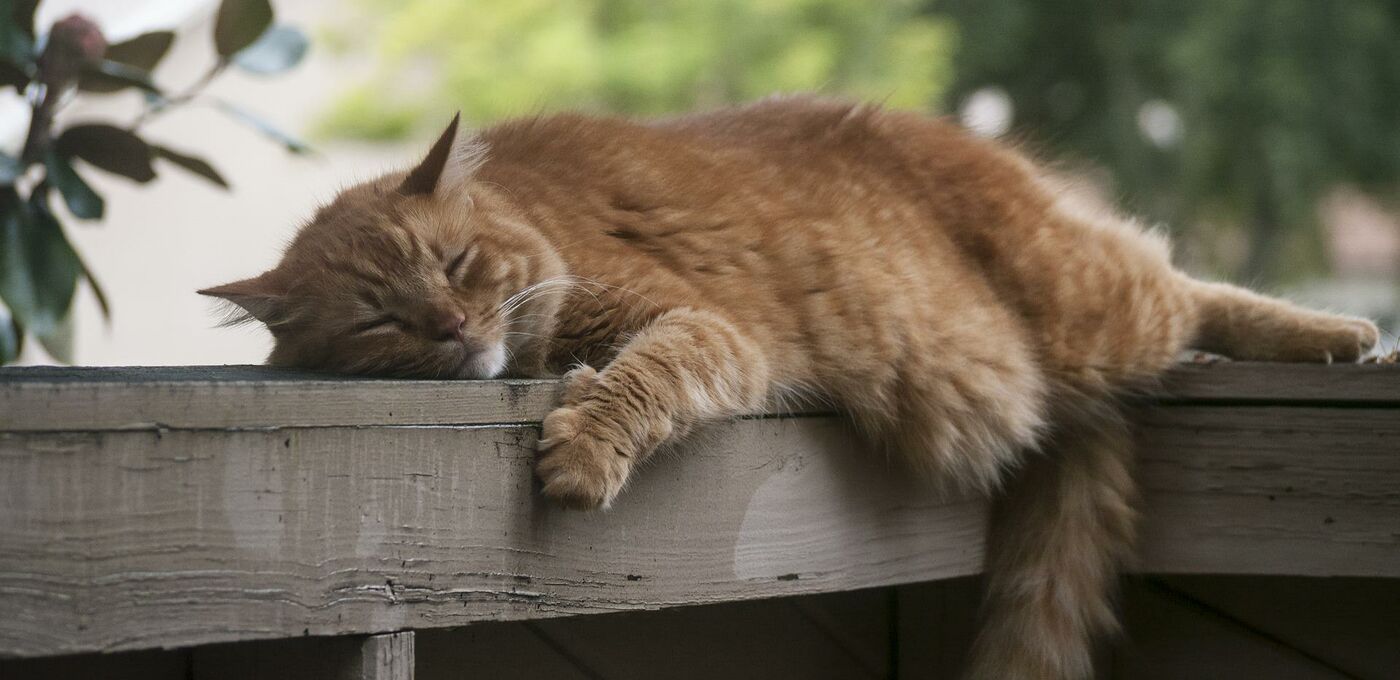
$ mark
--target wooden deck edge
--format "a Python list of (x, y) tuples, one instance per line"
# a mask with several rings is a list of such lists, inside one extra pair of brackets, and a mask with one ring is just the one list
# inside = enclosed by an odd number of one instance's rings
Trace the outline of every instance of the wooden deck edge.
[[(145, 429), (233, 429), (356, 426), (483, 425), (539, 422), (558, 401), (560, 385), (549, 380), (435, 381), (380, 380), (288, 373), (257, 366), (218, 367), (0, 368), (0, 431), (88, 431)], [(1249, 405), (1332, 405), (1400, 406), (1400, 365), (1340, 365), (1274, 364), (1220, 362), (1211, 364), (1181, 364), (1166, 376), (1152, 398), (1160, 402)], [(824, 409), (798, 410), (804, 413), (821, 413)]]
[(1283, 364), (1219, 361), (1212, 363), (1181, 363), (1164, 377), (1159, 392), (1159, 401), (1220, 404), (1297, 405), (1327, 405), (1400, 406), (1400, 364)]
[[(180, 382), (0, 380), (0, 501), (0, 656), (33, 657), (319, 635), (364, 635), (488, 622), (636, 610), (897, 585), (979, 572), (987, 505), (971, 498), (941, 500), (891, 462), (867, 453), (837, 418), (771, 416), (714, 425), (643, 468), (612, 510), (596, 513), (563, 512), (539, 498), (532, 476), (536, 422), (553, 403), (555, 385), (378, 381), (220, 381), (204, 377)], [(1260, 400), (1259, 371), (1287, 379), (1292, 369), (1243, 365), (1191, 373), (1177, 395), (1139, 413), (1139, 460), (1145, 507), (1140, 572), (1400, 577), (1400, 407), (1386, 400), (1395, 367), (1344, 368), (1372, 382), (1353, 399), (1328, 382), (1334, 400)], [(490, 423), (412, 422), (487, 409), (497, 408)], [(141, 399), (156, 404), (155, 421), (185, 426), (128, 426)], [(1211, 375), (1230, 375), (1233, 397), (1218, 400), (1199, 385)], [(18, 406), (35, 418), (48, 412), (50, 428), (25, 429), (4, 408)], [(43, 408), (15, 401), (30, 388), (57, 390)], [(85, 420), (69, 400), (96, 409), (118, 397), (127, 402)], [(371, 416), (392, 409), (399, 421), (379, 423)], [(316, 408), (318, 421), (297, 416)]]

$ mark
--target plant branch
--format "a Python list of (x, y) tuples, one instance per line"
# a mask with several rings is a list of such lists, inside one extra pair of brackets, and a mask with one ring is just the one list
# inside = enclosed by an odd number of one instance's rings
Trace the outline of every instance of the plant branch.
[(230, 63), (229, 59), (220, 59), (203, 75), (180, 94), (170, 97), (162, 97), (158, 103), (148, 103), (146, 108), (131, 125), (129, 129), (134, 132), (147, 123), (170, 108), (190, 102), (202, 93), (214, 79), (224, 72)]
[(33, 100), (31, 108), (31, 119), (25, 141), (20, 156), (22, 167), (37, 162), (41, 159), (48, 146), (53, 119), (53, 113), (58, 97), (54, 95), (51, 88), (41, 83), (33, 91)]

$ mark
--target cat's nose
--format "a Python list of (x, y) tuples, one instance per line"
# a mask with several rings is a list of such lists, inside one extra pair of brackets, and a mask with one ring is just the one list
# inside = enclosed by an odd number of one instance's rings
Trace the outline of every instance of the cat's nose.
[(434, 335), (434, 339), (440, 341), (450, 341), (465, 342), (465, 316), (460, 312), (445, 312), (438, 317), (431, 328)]

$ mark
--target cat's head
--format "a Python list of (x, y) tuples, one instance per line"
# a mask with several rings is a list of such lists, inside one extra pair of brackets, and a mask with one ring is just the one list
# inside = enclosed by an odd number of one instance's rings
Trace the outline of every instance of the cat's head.
[(489, 208), (490, 197), (472, 189), (472, 176), (484, 160), (484, 147), (472, 137), (458, 138), (456, 118), (419, 164), (408, 172), (396, 172), (346, 189), (302, 228), (276, 267), (258, 276), (198, 291), (236, 305), (236, 320), (257, 320), (271, 330), (275, 345), (268, 362), (278, 366), (345, 373), (442, 378), (485, 378), (500, 375), (514, 354), (540, 352), (531, 338), (545, 336), (559, 302), (542, 284), (562, 275), (562, 266), (541, 236), (518, 219)]

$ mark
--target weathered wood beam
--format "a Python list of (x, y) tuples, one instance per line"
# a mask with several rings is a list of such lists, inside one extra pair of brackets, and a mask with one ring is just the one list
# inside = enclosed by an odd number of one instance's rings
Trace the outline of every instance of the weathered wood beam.
[(862, 454), (839, 422), (827, 419), (753, 419), (714, 428), (641, 471), (624, 497), (607, 513), (559, 511), (538, 497), (532, 477), (536, 428), (523, 426), (331, 427), (268, 430), (23, 433), (0, 434), (0, 600), (8, 614), (0, 619), (0, 652), (23, 655), (140, 648), (255, 638), (360, 633), (581, 613), (630, 610), (876, 586), (971, 573), (979, 567), (983, 514), (980, 502), (940, 502), (878, 459)]
[(1199, 573), (1319, 576), (1370, 576), (1400, 578), (1400, 408), (1371, 408), (1164, 406), (1145, 411), (1139, 418), (1139, 474), (1145, 498), (1141, 570), (1162, 573)]
[[(558, 399), (558, 382), (542, 380), (450, 381), (381, 380), (294, 373), (256, 366), (217, 367), (110, 367), (88, 368), (37, 367), (0, 369), (0, 431), (269, 428), (343, 426), (449, 425), (538, 423)], [(1183, 364), (1166, 376), (1157, 398), (1170, 402), (1304, 405), (1308, 403), (1344, 403), (1389, 406), (1400, 405), (1400, 368), (1390, 365), (1288, 365), (1224, 362), (1209, 364)]]
[[(855, 589), (972, 574), (979, 570), (986, 505), (976, 499), (938, 499), (888, 461), (864, 451), (838, 419), (814, 416), (749, 418), (714, 426), (645, 467), (612, 511), (600, 513), (563, 512), (538, 499), (530, 471), (538, 421), (554, 402), (554, 383), (449, 382), (295, 379), (263, 369), (0, 370), (0, 656), (40, 656), (317, 635), (388, 633), (502, 619), (528, 619)], [(1379, 576), (1400, 577), (1400, 372), (1392, 367), (1340, 367), (1366, 386), (1353, 394), (1331, 378), (1312, 378), (1311, 397), (1286, 387), (1300, 367), (1219, 364), (1180, 371), (1168, 397), (1141, 414), (1141, 470), (1147, 504), (1142, 570), (1160, 572)], [(1210, 374), (1236, 385), (1231, 393), (1207, 387)]]
[(1315, 404), (1330, 406), (1355, 405), (1400, 406), (1400, 366), (1392, 364), (1276, 364), (1221, 361), (1214, 363), (1183, 363), (1168, 373), (1161, 384), (1159, 399), (1163, 401), (1246, 405), (1251, 404), (1300, 405)]

